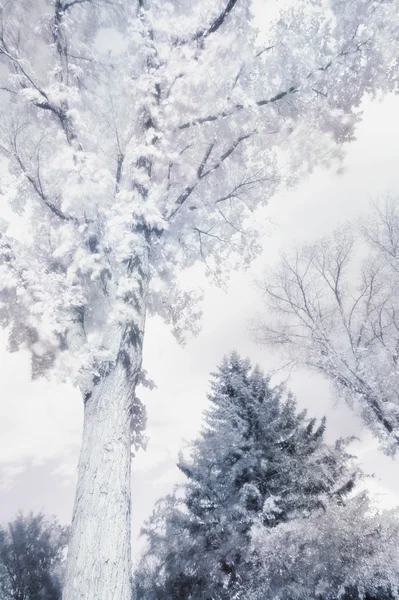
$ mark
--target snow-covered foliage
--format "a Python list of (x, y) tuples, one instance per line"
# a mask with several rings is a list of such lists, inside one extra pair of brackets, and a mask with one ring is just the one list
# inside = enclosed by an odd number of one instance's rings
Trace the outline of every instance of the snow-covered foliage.
[(262, 600), (267, 597), (276, 600), (301, 600), (305, 598), (328, 600), (374, 598), (388, 599), (399, 597), (399, 553), (397, 541), (399, 533), (399, 510), (377, 512), (365, 494), (358, 494), (341, 505), (331, 502), (325, 510), (316, 511), (306, 519), (289, 521), (271, 529), (260, 525), (254, 527), (252, 534), (252, 548), (261, 562), (256, 578), (252, 580), (252, 587), (244, 597), (250, 600)]
[(335, 142), (350, 140), (357, 117), (354, 111), (366, 91), (396, 88), (397, 78), (398, 1), (332, 1), (329, 12), (322, 1), (299, 2), (267, 27), (267, 45), (262, 44), (251, 17), (249, 0), (204, 1), (194, 8), (190, 0), (170, 3), (158, 0), (19, 0), (0, 3), (0, 92), (1, 96), (0, 147), (9, 164), (1, 179), (1, 196), (21, 217), (17, 227), (1, 226), (1, 253), (2, 325), (11, 327), (10, 347), (16, 349), (23, 345), (32, 351), (34, 376), (42, 374), (55, 364), (59, 378), (72, 378), (88, 396), (92, 388), (116, 363), (141, 347), (145, 308), (166, 318), (180, 338), (198, 329), (200, 291), (182, 289), (178, 282), (178, 271), (201, 259), (218, 282), (223, 282), (232, 267), (246, 266), (259, 251), (256, 224), (249, 219), (259, 203), (264, 203), (288, 177), (292, 180), (317, 161), (331, 159)]
[(178, 465), (188, 480), (159, 503), (144, 530), (148, 541), (148, 547), (137, 575), (137, 599), (181, 599), (192, 600), (246, 598), (260, 565), (258, 553), (251, 546), (251, 531), (255, 524), (260, 528), (280, 531), (279, 525), (307, 521), (330, 506), (340, 505), (354, 486), (357, 470), (345, 449), (346, 443), (342, 440), (329, 447), (323, 440), (325, 421), (318, 426), (303, 413), (298, 413), (294, 399), (280, 387), (273, 387), (259, 369), (232, 353), (223, 363), (214, 377), (209, 398), (211, 405), (205, 416), (205, 425), (201, 435), (192, 445), (188, 458), (181, 457)]
[(399, 450), (399, 372), (398, 367), (399, 333), (399, 205), (397, 198), (387, 197), (376, 204), (369, 215), (356, 225), (348, 225), (336, 231), (332, 236), (304, 246), (284, 256), (276, 267), (265, 274), (263, 288), (270, 313), (260, 325), (259, 338), (272, 346), (285, 350), (294, 362), (305, 364), (328, 377), (335, 385), (339, 395), (360, 410), (366, 423), (381, 441), (383, 449), (391, 455)]

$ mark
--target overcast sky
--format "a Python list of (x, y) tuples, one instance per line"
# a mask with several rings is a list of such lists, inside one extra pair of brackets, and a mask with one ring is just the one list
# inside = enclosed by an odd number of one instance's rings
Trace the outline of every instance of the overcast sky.
[[(146, 452), (140, 452), (133, 462), (133, 535), (137, 536), (142, 521), (150, 512), (156, 498), (169, 491), (180, 476), (174, 464), (184, 440), (193, 437), (200, 427), (202, 411), (206, 404), (209, 375), (225, 353), (235, 349), (269, 371), (278, 367), (278, 360), (252, 341), (249, 322), (262, 308), (261, 297), (253, 281), (266, 265), (275, 263), (280, 252), (296, 241), (309, 240), (329, 232), (339, 224), (355, 217), (378, 195), (399, 190), (399, 98), (390, 97), (381, 102), (366, 102), (364, 109), (364, 119), (357, 131), (357, 141), (348, 146), (344, 173), (339, 175), (330, 170), (318, 170), (294, 190), (279, 194), (270, 202), (267, 213), (270, 220), (262, 256), (247, 274), (235, 274), (227, 293), (207, 286), (202, 333), (184, 348), (179, 347), (165, 326), (157, 319), (149, 320), (145, 348), (145, 367), (158, 386), (154, 391), (143, 390), (141, 397), (146, 401), (149, 417), (148, 428), (149, 444)], [(66, 385), (61, 386), (44, 381), (31, 383), (28, 356), (22, 353), (11, 355), (6, 353), (6, 335), (0, 335), (0, 522), (9, 519), (19, 510), (42, 510), (56, 515), (64, 522), (70, 522), (73, 501), (76, 470), (82, 422), (82, 406), (78, 391)], [(306, 372), (293, 373), (288, 383), (296, 395), (301, 407), (307, 407), (311, 416), (328, 416), (328, 439), (357, 434), (361, 440), (352, 446), (366, 471), (378, 475), (370, 487), (381, 495), (381, 503), (387, 506), (399, 503), (398, 463), (384, 456), (373, 439), (362, 427), (360, 420), (333, 396), (327, 382)]]

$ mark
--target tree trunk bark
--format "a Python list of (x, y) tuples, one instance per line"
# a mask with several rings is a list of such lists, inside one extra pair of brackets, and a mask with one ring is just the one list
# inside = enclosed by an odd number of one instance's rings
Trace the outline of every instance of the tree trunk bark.
[(83, 437), (78, 470), (78, 479), (68, 556), (66, 583), (62, 600), (132, 600), (131, 541), (131, 406), (141, 358), (137, 357), (129, 372), (119, 360), (114, 369), (94, 388), (91, 396), (85, 404)]

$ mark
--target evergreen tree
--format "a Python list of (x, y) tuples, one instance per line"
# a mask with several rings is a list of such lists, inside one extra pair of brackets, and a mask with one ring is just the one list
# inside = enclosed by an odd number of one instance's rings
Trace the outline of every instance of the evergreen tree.
[(193, 600), (233, 599), (248, 587), (259, 566), (258, 556), (251, 543), (251, 530), (255, 522), (271, 528), (298, 518), (306, 517), (333, 501), (338, 505), (354, 485), (356, 471), (341, 439), (333, 447), (324, 443), (325, 419), (317, 428), (315, 419), (308, 419), (305, 411), (298, 412), (294, 398), (281, 386), (271, 387), (269, 377), (234, 353), (225, 359), (214, 376), (209, 400), (211, 405), (205, 416), (205, 425), (200, 436), (192, 445), (189, 458), (180, 457), (178, 466), (188, 480), (172, 494), (159, 502), (144, 531), (148, 539), (148, 547), (137, 578), (136, 593), (138, 598)]

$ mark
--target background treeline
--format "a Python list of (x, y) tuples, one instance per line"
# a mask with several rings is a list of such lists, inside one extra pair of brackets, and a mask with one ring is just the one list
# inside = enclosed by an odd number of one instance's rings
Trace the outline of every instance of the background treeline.
[(55, 518), (45, 516), (41, 513), (25, 515), (19, 513), (14, 520), (6, 525), (0, 527), (0, 600), (60, 600), (62, 593), (65, 553), (68, 537), (68, 528), (60, 525)]

